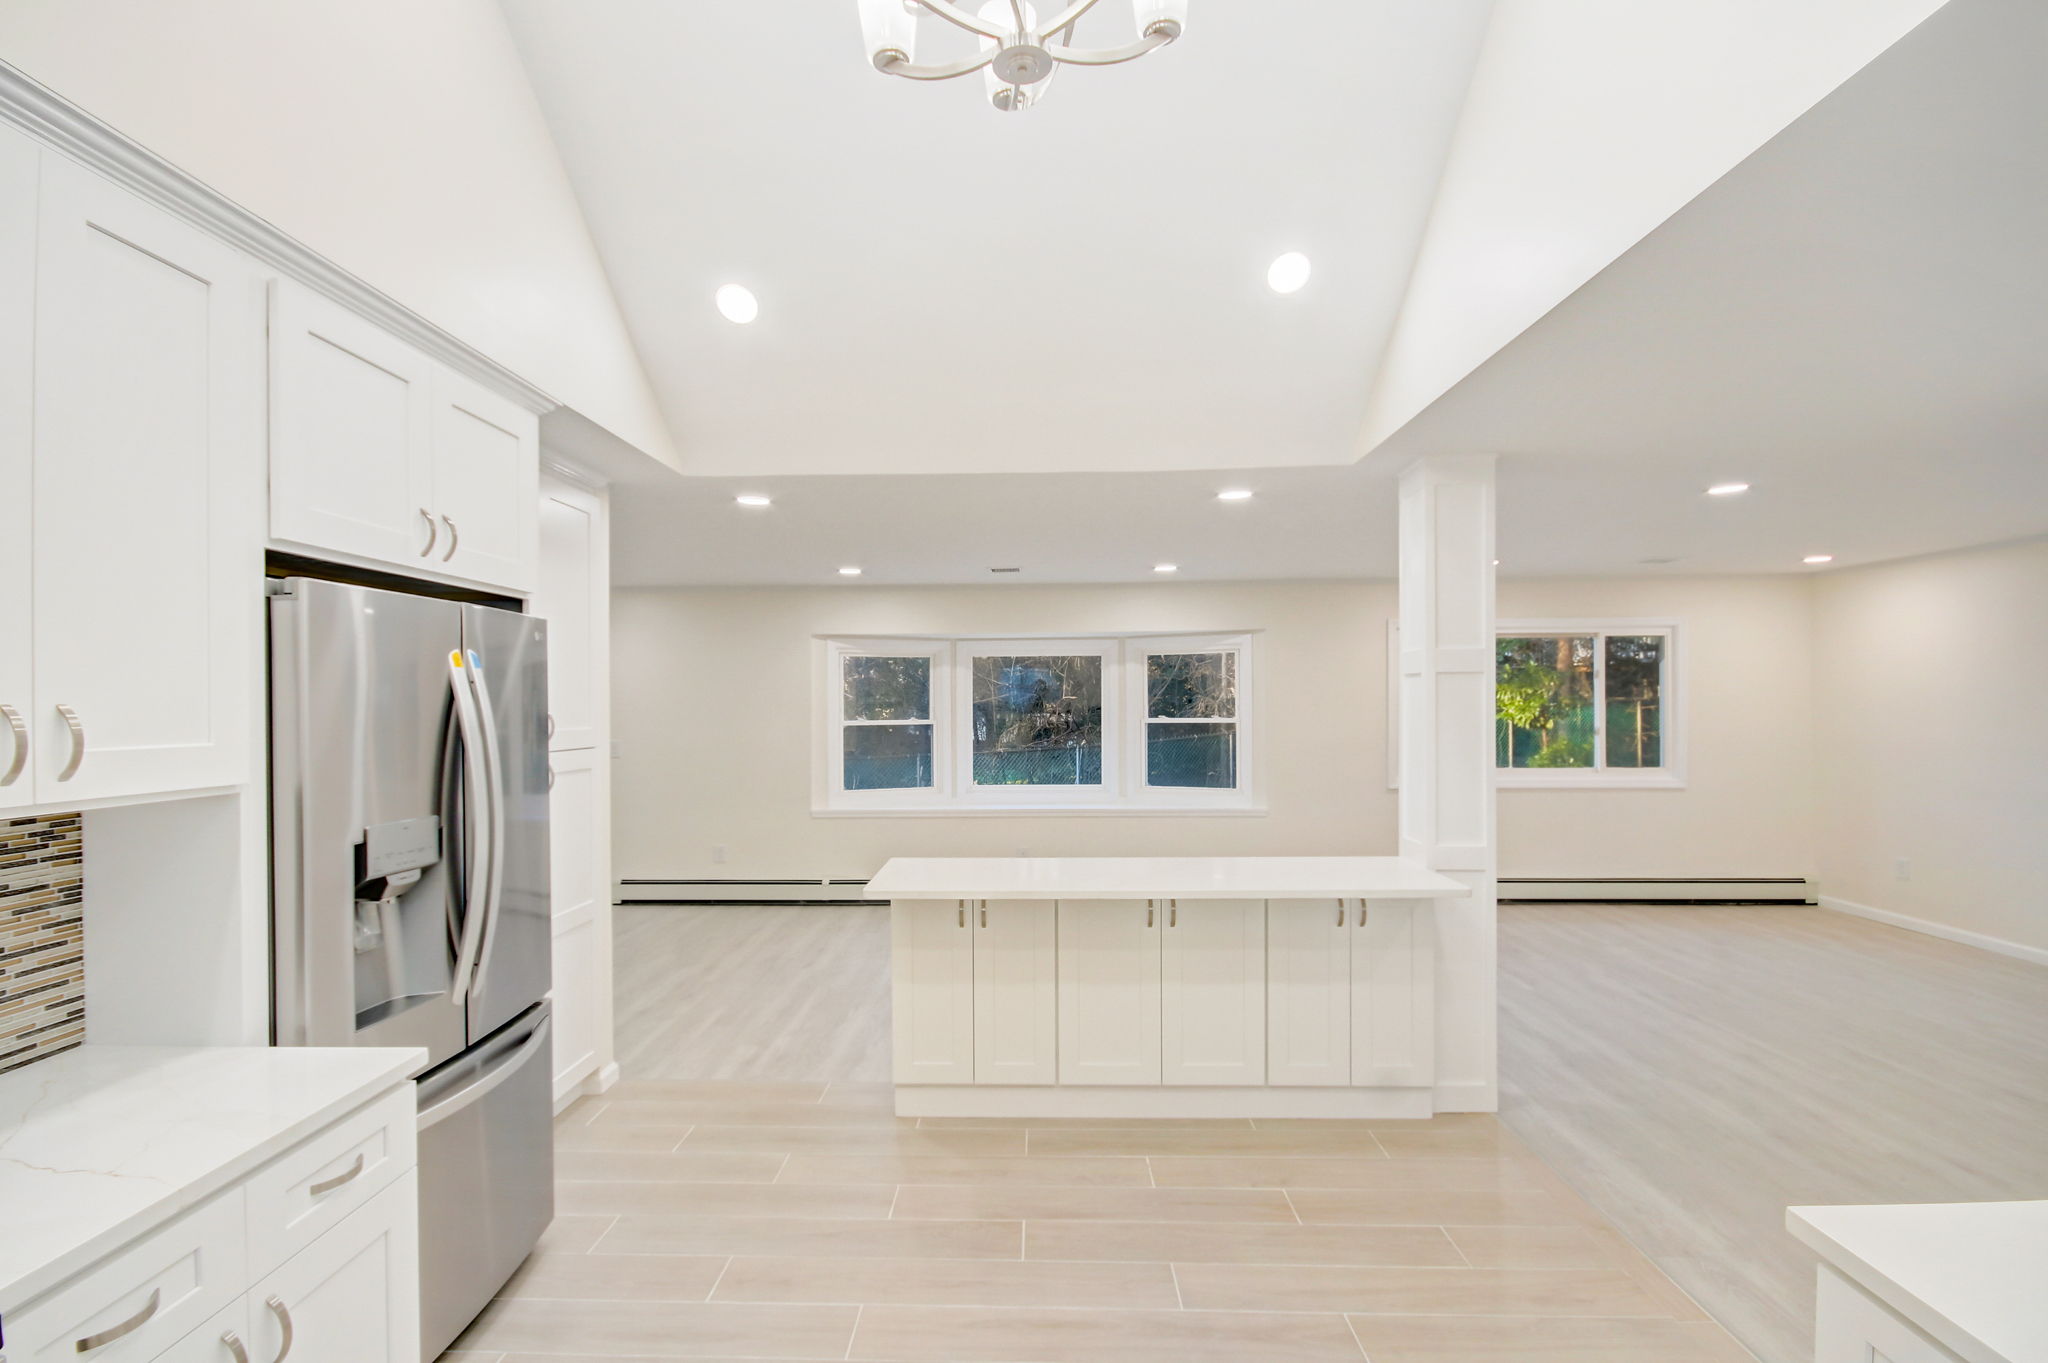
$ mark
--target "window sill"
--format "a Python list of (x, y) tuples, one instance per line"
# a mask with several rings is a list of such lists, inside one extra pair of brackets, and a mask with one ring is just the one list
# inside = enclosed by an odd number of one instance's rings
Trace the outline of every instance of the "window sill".
[(1651, 773), (1591, 772), (1504, 772), (1496, 770), (1497, 790), (1680, 790), (1687, 786), (1682, 774), (1667, 771)]
[(974, 805), (841, 807), (815, 806), (810, 810), (813, 818), (942, 818), (1029, 817), (1264, 817), (1269, 811), (1264, 803), (1218, 805), (1053, 805), (1035, 804), (978, 804)]

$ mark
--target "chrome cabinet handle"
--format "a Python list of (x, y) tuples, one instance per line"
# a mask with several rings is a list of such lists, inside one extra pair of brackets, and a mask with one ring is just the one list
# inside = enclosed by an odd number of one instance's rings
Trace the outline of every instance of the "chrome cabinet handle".
[(11, 706), (0, 704), (0, 718), (4, 718), (12, 737), (12, 758), (4, 774), (0, 774), (0, 788), (14, 784), (23, 773), (29, 753), (29, 735), (27, 726), (20, 712)]
[(249, 1363), (248, 1354), (238, 1334), (231, 1329), (223, 1333), (221, 1337), (221, 1343), (229, 1352), (236, 1363)]
[(87, 741), (85, 728), (77, 712), (71, 706), (59, 704), (54, 708), (66, 722), (70, 731), (72, 746), (70, 758), (56, 778), (59, 782), (69, 781), (76, 775), (86, 755)]
[(1368, 904), (1362, 899), (1359, 904), (1356, 926), (1362, 928), (1366, 926), (1368, 917)]
[(1153, 927), (1155, 923), (1155, 916), (1156, 904), (1152, 901), (1148, 901), (1146, 924), (1148, 928)]
[(960, 900), (958, 910), (958, 926), (963, 929), (967, 927), (967, 920), (965, 902)]
[(547, 769), (546, 788), (550, 792), (555, 788), (557, 775), (555, 770), (550, 763)]
[(445, 523), (449, 532), (450, 544), (440, 560), (444, 563), (450, 561), (456, 552), (459, 545), (459, 531), (456, 523), (444, 513), (440, 517), (441, 521)]
[(365, 1156), (359, 1152), (350, 1167), (341, 1173), (328, 1179), (311, 1184), (308, 1189), (309, 1195), (316, 1198), (342, 1187), (361, 1175), (365, 1168)]
[(265, 1304), (279, 1322), (281, 1329), (281, 1341), (279, 1350), (271, 1363), (283, 1363), (291, 1350), (294, 1338), (294, 1331), (291, 1317), (288, 1309), (283, 1301), (274, 1294), (266, 1298)]
[(428, 525), (429, 535), (427, 543), (419, 552), (419, 557), (426, 558), (431, 554), (439, 538), (439, 528), (434, 516), (427, 508), (421, 507), (418, 512)]
[(1345, 902), (1340, 899), (1336, 922), (1337, 927), (1342, 928), (1345, 926), (1346, 914)]
[(980, 910), (980, 926), (985, 929), (988, 925), (988, 911), (986, 901), (983, 901)]
[(546, 715), (546, 738), (551, 741), (555, 737), (557, 729), (557, 725), (555, 717), (551, 712)]
[(131, 1317), (105, 1330), (75, 1340), (75, 1351), (81, 1354), (93, 1351), (128, 1335), (140, 1328), (155, 1316), (160, 1306), (160, 1289), (153, 1289), (141, 1309)]

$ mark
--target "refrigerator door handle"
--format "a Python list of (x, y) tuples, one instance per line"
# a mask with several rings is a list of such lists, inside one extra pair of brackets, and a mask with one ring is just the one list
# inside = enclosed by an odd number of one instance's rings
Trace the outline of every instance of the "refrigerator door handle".
[(462, 925), (451, 987), (452, 1001), (459, 1007), (465, 1006), (477, 968), (495, 860), (495, 790), (486, 740), (487, 726), (483, 724), (462, 651), (450, 654), (453, 706), (463, 747), (464, 808), (467, 821), (476, 829), (468, 845), (470, 865), (466, 874)]
[(514, 1049), (491, 1059), (477, 1078), (448, 1096), (420, 1108), (418, 1115), (418, 1129), (423, 1132), (479, 1101), (513, 1076), (530, 1057), (544, 1046), (551, 1032), (552, 1014), (543, 1016), (528, 1037)]
[(472, 977), (465, 990), (465, 997), (475, 989), (475, 976), (481, 973), (483, 960), (502, 911), (504, 867), (503, 862), (506, 827), (507, 780), (494, 709), (480, 661), (474, 652), (470, 652), (468, 674), (474, 691), (490, 782), (489, 815), (488, 878), (482, 926), (472, 966)]

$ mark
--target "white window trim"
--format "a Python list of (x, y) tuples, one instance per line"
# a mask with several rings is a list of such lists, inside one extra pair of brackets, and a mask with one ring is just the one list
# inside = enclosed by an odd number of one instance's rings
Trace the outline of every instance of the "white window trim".
[[(1661, 738), (1663, 765), (1654, 769), (1562, 769), (1494, 768), (1496, 789), (1563, 790), (1615, 789), (1674, 790), (1687, 787), (1684, 653), (1686, 630), (1680, 620), (1670, 617), (1647, 618), (1508, 619), (1496, 621), (1494, 637), (1557, 634), (1662, 634), (1668, 639), (1661, 696), (1663, 709)], [(1399, 618), (1389, 618), (1387, 626), (1387, 682), (1388, 686), (1387, 785), (1390, 790), (1399, 788), (1400, 736), (1399, 709)], [(1604, 707), (1596, 706), (1596, 751), (1604, 752)]]
[[(1255, 630), (1191, 635), (1133, 633), (1050, 636), (819, 636), (814, 639), (813, 817), (1161, 816), (1264, 816), (1261, 696), (1256, 681)], [(972, 782), (972, 659), (977, 656), (1061, 653), (1099, 653), (1104, 659), (1104, 781), (1100, 787), (976, 787)], [(1227, 790), (1150, 786), (1146, 779), (1144, 658), (1153, 652), (1233, 651), (1238, 657), (1238, 786)], [(922, 656), (933, 659), (932, 688), (934, 786), (920, 790), (847, 790), (843, 787), (842, 661), (849, 655)]]

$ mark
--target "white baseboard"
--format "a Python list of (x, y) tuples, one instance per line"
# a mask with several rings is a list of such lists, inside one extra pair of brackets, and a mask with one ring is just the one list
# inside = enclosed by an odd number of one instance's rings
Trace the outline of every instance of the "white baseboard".
[(1216, 1087), (898, 1085), (895, 1090), (897, 1116), (1002, 1118), (1073, 1117), (1109, 1120), (1133, 1118), (1290, 1118), (1425, 1119), (1432, 1116), (1432, 1091), (1426, 1088)]
[(1468, 1081), (1466, 1082), (1440, 1083), (1434, 1087), (1434, 1104), (1437, 1113), (1497, 1112), (1499, 1108), (1497, 1085), (1490, 1082)]
[(1822, 908), (1886, 924), (2042, 965), (2048, 965), (2048, 949), (2035, 947), (1823, 894), (1817, 901)]
[(606, 1064), (584, 1081), (585, 1091), (593, 1095), (601, 1094), (609, 1090), (619, 1082), (621, 1075), (620, 1066), (615, 1062)]

